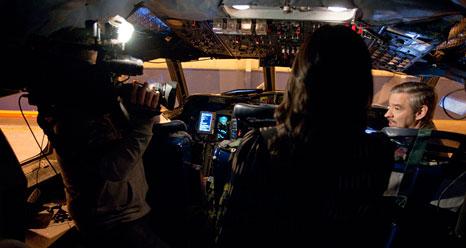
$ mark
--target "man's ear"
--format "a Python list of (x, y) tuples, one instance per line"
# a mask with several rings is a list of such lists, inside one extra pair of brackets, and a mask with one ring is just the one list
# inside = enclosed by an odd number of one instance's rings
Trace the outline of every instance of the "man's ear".
[(422, 105), (421, 109), (415, 113), (415, 118), (416, 120), (420, 120), (424, 118), (426, 115), (428, 111), (428, 107), (426, 105)]

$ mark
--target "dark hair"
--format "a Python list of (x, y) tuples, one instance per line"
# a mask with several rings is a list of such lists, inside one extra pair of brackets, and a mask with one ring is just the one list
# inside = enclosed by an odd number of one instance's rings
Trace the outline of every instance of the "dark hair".
[(115, 104), (117, 98), (113, 90), (112, 75), (104, 70), (95, 65), (95, 61), (96, 52), (83, 46), (85, 37), (83, 29), (67, 27), (52, 33), (49, 37), (37, 38), (31, 53), (31, 59), (34, 64), (26, 87), (29, 94), (29, 100), (30, 104), (37, 105), (40, 110), (51, 108), (65, 114), (78, 110), (91, 114), (100, 114), (108, 112)]
[(288, 132), (294, 140), (309, 141), (310, 136), (323, 132), (322, 128), (331, 128), (344, 127), (349, 134), (365, 130), (367, 122), (367, 110), (372, 101), (373, 91), (373, 81), (371, 69), (371, 59), (367, 47), (362, 38), (349, 28), (341, 25), (332, 26), (327, 25), (320, 28), (308, 37), (302, 45), (294, 62), (283, 100), (276, 110), (275, 115), (278, 124), (283, 124)]

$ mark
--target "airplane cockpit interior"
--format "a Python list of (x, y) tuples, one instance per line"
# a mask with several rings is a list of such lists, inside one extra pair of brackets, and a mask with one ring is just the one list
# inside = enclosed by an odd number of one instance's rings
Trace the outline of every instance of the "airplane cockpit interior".
[[(372, 104), (367, 113), (367, 135), (384, 135), (394, 147), (395, 162), (384, 197), (396, 209), (384, 247), (465, 247), (466, 241), (466, 59), (466, 0), (269, 0), (145, 0), (74, 0), (24, 1), (2, 1), (2, 58), (0, 89), (0, 247), (3, 239), (18, 241), (26, 247), (84, 247), (66, 201), (62, 170), (51, 140), (38, 122), (38, 106), (51, 113), (60, 103), (74, 115), (82, 114), (73, 107), (92, 105), (99, 109), (100, 102), (91, 102), (91, 98), (105, 90), (118, 95), (118, 99), (130, 99), (131, 81), (148, 82), (150, 87), (160, 93), (159, 108), (150, 113), (164, 119), (152, 127), (153, 136), (142, 157), (148, 186), (147, 201), (154, 213), (151, 217), (159, 236), (172, 248), (215, 247), (223, 193), (229, 190), (233, 157), (248, 131), (276, 125), (276, 110), (284, 98), (291, 69), (302, 44), (318, 29), (327, 25), (344, 25), (362, 38), (371, 56), (374, 87)], [(410, 81), (425, 83), (435, 90), (438, 99), (433, 116), (436, 129), (398, 128), (390, 125), (387, 116), (391, 87)], [(324, 92), (328, 96), (323, 104), (335, 106), (334, 115), (347, 110), (346, 104), (333, 96), (334, 92)], [(93, 73), (91, 78), (81, 75), (87, 65)], [(86, 66), (76, 62), (76, 58), (87, 60)], [(341, 120), (341, 129), (345, 129), (345, 120)], [(358, 84), (347, 80), (341, 84)], [(342, 90), (336, 84), (333, 91)]]

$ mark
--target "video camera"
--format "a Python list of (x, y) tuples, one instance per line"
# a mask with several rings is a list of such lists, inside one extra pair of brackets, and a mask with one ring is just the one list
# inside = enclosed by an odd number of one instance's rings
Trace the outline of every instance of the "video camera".
[[(174, 108), (176, 97), (176, 90), (177, 82), (173, 81), (169, 81), (164, 83), (154, 82), (149, 82), (148, 90), (158, 91), (160, 93), (159, 104), (162, 105), (168, 109), (173, 110)], [(132, 84), (124, 84), (119, 87), (119, 95), (125, 99), (129, 99), (129, 95), (132, 89)], [(144, 85), (138, 83), (139, 88)]]
[[(89, 106), (102, 106), (99, 101), (106, 102), (110, 99), (127, 98), (131, 91), (131, 85), (119, 80), (124, 76), (133, 76), (143, 74), (143, 61), (128, 55), (125, 51), (125, 43), (129, 40), (134, 29), (125, 19), (119, 16), (111, 17), (105, 24), (92, 20), (86, 21), (85, 28), (65, 28), (57, 31), (48, 37), (40, 39), (32, 47), (32, 55), (36, 57), (34, 70), (25, 87), (29, 94), (29, 101), (31, 105), (52, 106), (58, 105), (63, 108), (85, 104)], [(168, 109), (173, 110), (175, 103), (177, 82), (159, 83), (151, 84), (152, 89), (160, 92), (159, 103)], [(76, 105), (77, 100), (82, 104)]]

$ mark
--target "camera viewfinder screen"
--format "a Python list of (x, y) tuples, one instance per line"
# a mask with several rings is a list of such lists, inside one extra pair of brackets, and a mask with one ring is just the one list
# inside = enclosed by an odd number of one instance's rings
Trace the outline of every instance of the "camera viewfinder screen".
[(213, 133), (213, 124), (215, 120), (215, 114), (212, 112), (205, 111), (201, 111), (200, 114), (199, 120), (198, 131), (200, 133)]

